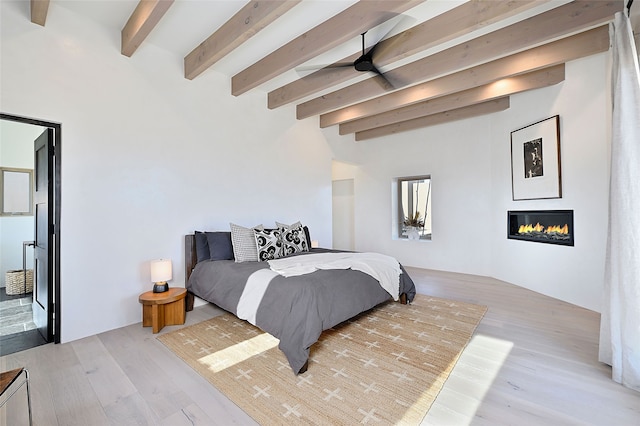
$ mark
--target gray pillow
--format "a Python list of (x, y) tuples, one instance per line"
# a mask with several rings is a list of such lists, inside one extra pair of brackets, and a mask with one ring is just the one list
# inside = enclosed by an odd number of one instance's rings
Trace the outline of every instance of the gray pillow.
[(196, 251), (197, 261), (198, 263), (204, 260), (233, 260), (234, 258), (231, 239), (231, 233), (228, 231), (195, 231)]
[(198, 263), (204, 260), (208, 260), (210, 257), (206, 233), (201, 231), (195, 231), (196, 253), (197, 261)]
[(303, 226), (304, 233), (308, 244), (310, 248), (311, 242), (312, 241), (311, 239), (309, 230), (307, 226)]
[(211, 260), (233, 260), (234, 256), (231, 237), (231, 232), (225, 231), (220, 232), (206, 232), (207, 237), (208, 249)]

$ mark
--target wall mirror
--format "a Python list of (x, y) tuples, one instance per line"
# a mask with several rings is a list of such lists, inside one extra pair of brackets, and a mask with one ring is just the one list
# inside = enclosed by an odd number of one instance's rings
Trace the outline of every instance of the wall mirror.
[(0, 167), (0, 216), (33, 216), (33, 170), (29, 169), (9, 168)]

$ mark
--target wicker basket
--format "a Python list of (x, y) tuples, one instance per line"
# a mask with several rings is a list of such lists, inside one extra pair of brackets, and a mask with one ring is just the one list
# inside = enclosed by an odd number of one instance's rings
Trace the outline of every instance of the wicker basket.
[[(24, 270), (15, 270), (11, 271), (6, 271), (6, 295), (12, 295), (23, 294), (25, 291), (25, 274)], [(26, 293), (31, 293), (33, 290), (33, 270), (29, 268), (26, 272)]]

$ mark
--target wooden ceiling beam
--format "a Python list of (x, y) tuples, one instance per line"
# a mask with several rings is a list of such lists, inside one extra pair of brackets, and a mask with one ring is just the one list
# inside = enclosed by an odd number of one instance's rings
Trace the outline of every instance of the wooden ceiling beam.
[(131, 57), (133, 54), (159, 22), (175, 0), (140, 0), (121, 32), (121, 52), (124, 56)]
[[(394, 36), (380, 42), (375, 59), (376, 66), (381, 67), (456, 38), (488, 25), (522, 12), (547, 1), (532, 0), (510, 1), (493, 1), (471, 0), (455, 8), (450, 10)], [(272, 91), (268, 95), (268, 108), (273, 109), (279, 107), (353, 78), (362, 74), (353, 68), (325, 68)], [(351, 63), (360, 56), (362, 52), (357, 52), (336, 63)]]
[(45, 26), (50, 0), (30, 0), (30, 6), (31, 22), (43, 26)]
[(321, 24), (303, 34), (232, 77), (232, 95), (237, 96), (305, 62), (310, 59), (335, 47), (386, 21), (392, 17), (409, 9), (423, 2), (424, 0), (361, 0), (350, 7)]
[[(390, 79), (415, 83), (445, 75), (521, 51), (551, 40), (610, 21), (616, 12), (622, 9), (622, 1), (599, 1), (576, 1), (556, 8), (442, 51), (409, 64), (393, 69), (387, 73)], [(302, 119), (330, 111), (387, 93), (383, 87), (374, 79), (368, 79), (300, 104), (296, 108), (297, 118)]]
[(456, 92), (487, 84), (500, 79), (537, 70), (606, 51), (609, 49), (609, 29), (607, 25), (599, 27), (506, 57), (405, 89), (401, 90), (338, 110), (327, 113), (320, 116), (320, 127), (322, 128), (381, 113), (397, 108)]
[(379, 137), (386, 136), (403, 132), (464, 119), (502, 111), (510, 107), (510, 97), (503, 97), (497, 99), (438, 113), (401, 122), (355, 133), (355, 141), (361, 141)]
[(372, 116), (344, 123), (339, 126), (339, 135), (359, 132), (393, 124), (459, 108), (507, 96), (525, 91), (554, 85), (564, 80), (565, 76), (565, 65), (561, 64), (556, 66), (500, 80), (489, 84), (444, 96)]
[(185, 78), (192, 80), (222, 58), (298, 4), (302, 0), (251, 0), (237, 13), (184, 58), (184, 66)]

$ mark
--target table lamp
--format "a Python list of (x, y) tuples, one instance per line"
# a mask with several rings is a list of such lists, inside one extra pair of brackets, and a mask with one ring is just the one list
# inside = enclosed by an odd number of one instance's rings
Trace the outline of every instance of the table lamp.
[(169, 287), (167, 281), (172, 279), (172, 264), (171, 260), (165, 259), (159, 259), (151, 261), (151, 279), (154, 283), (153, 292), (156, 293), (160, 293), (168, 291)]

